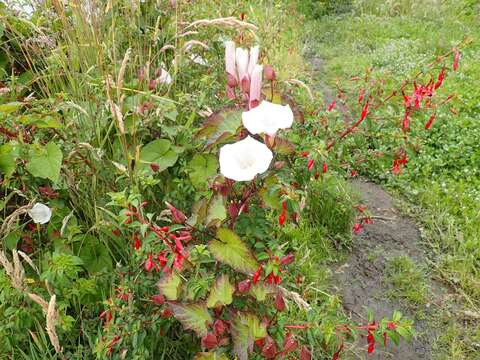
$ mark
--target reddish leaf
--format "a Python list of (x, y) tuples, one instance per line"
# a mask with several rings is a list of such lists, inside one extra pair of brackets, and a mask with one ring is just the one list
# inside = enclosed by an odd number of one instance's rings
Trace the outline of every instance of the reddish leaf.
[(285, 308), (285, 302), (283, 297), (281, 293), (279, 292), (278, 291), (275, 297), (275, 307), (278, 311), (282, 312)]
[(265, 340), (265, 344), (263, 345), (261, 353), (267, 359), (273, 359), (276, 357), (277, 351), (277, 347), (273, 339), (269, 336), (267, 336)]
[(357, 234), (361, 232), (362, 230), (362, 224), (360, 223), (355, 223), (353, 227), (353, 233)]
[(209, 350), (216, 348), (218, 345), (218, 341), (216, 335), (212, 333), (209, 333), (201, 339), (201, 341), (202, 347), (203, 347)]
[(152, 302), (156, 305), (163, 305), (165, 303), (165, 299), (163, 295), (161, 294), (156, 294), (151, 297)]
[(312, 358), (312, 356), (310, 350), (305, 346), (304, 346), (301, 348), (299, 360), (311, 360)]
[(287, 265), (294, 261), (295, 255), (292, 253), (290, 253), (285, 256), (282, 257), (280, 261), (281, 263), (281, 265)]
[(227, 327), (226, 323), (222, 320), (219, 319), (215, 321), (213, 326), (214, 328), (215, 334), (218, 336), (222, 335), (227, 329)]
[(436, 116), (436, 113), (433, 113), (430, 117), (426, 124), (425, 123), (425, 128), (426, 130), (430, 129), (431, 126)]
[(252, 280), (255, 285), (257, 283), (260, 276), (263, 270), (261, 265), (254, 274)]
[(284, 344), (284, 351), (285, 353), (294, 352), (297, 348), (299, 344), (292, 334), (288, 334), (285, 339)]
[(366, 117), (368, 113), (369, 109), (369, 100), (367, 100), (362, 109), (362, 110), (361, 114), (360, 119), (359, 121), (363, 121)]

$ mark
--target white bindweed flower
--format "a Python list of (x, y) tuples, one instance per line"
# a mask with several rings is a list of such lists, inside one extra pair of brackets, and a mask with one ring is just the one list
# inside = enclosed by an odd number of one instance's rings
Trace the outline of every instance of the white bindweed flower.
[(204, 58), (197, 54), (192, 53), (190, 56), (190, 59), (196, 64), (206, 66), (208, 65), (208, 63)]
[(219, 160), (220, 164), (220, 171), (226, 178), (237, 181), (248, 181), (254, 179), (256, 175), (265, 172), (268, 168), (273, 158), (273, 154), (269, 148), (264, 144), (256, 140), (249, 136), (244, 139), (233, 144), (224, 145), (220, 150)]
[(52, 210), (47, 206), (41, 203), (36, 203), (28, 212), (28, 213), (35, 223), (42, 224), (49, 222), (52, 214)]
[(242, 122), (246, 129), (252, 134), (264, 133), (269, 135), (273, 135), (280, 129), (290, 128), (293, 124), (294, 116), (292, 111), (289, 105), (281, 105), (272, 103), (265, 100), (256, 107), (246, 112), (242, 112)]
[(157, 79), (158, 83), (170, 85), (172, 83), (172, 79), (168, 71), (162, 68), (160, 74), (160, 75)]

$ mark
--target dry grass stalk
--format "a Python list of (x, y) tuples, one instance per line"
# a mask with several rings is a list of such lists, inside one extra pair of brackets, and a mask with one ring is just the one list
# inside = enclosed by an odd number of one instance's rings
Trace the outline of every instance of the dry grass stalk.
[(209, 50), (209, 46), (204, 43), (200, 41), (196, 40), (191, 40), (187, 42), (183, 45), (182, 51), (186, 52), (190, 51), (192, 47), (196, 45), (200, 46), (206, 50)]
[(50, 300), (48, 304), (48, 308), (46, 316), (46, 330), (49, 337), (50, 341), (54, 347), (56, 353), (61, 354), (62, 350), (60, 344), (57, 333), (56, 332), (55, 327), (58, 322), (58, 314), (56, 310), (56, 295), (52, 295)]
[(311, 91), (310, 87), (300, 80), (296, 79), (290, 79), (285, 81), (285, 83), (289, 84), (294, 84), (303, 87), (307, 92), (312, 101), (314, 100), (313, 92)]
[(121, 100), (121, 90), (123, 87), (124, 80), (126, 67), (128, 63), (130, 56), (131, 52), (131, 48), (129, 48), (126, 52), (119, 71), (117, 78), (116, 86), (117, 88), (117, 100), (120, 104)]
[[(108, 103), (112, 114), (117, 123), (118, 128), (121, 134), (124, 135), (125, 133), (125, 129), (122, 114), (118, 105), (114, 103), (113, 99), (111, 97), (110, 90), (113, 86), (113, 81), (110, 75), (108, 75), (106, 79), (106, 88)], [(118, 85), (117, 88), (118, 90)]]
[(195, 21), (186, 27), (186, 29), (193, 27), (210, 26), (220, 26), (236, 28), (240, 28), (254, 30), (254, 31), (258, 29), (258, 27), (250, 23), (239, 20), (234, 17), (225, 17), (227, 18), (206, 19), (202, 19)]
[(5, 270), (11, 281), (12, 286), (19, 291), (22, 292), (25, 290), (24, 281), (24, 270), (18, 257), (18, 254), (16, 250), (12, 250), (13, 258), (13, 264), (9, 261), (3, 250), (0, 250), (0, 263)]
[(290, 291), (280, 286), (279, 287), (279, 288), (285, 298), (289, 299), (296, 303), (299, 308), (307, 311), (311, 310), (311, 306), (301, 297), (301, 295), (296, 292), (292, 291)]
[(33, 293), (28, 293), (28, 297), (42, 308), (42, 309), (45, 315), (46, 314), (48, 313), (48, 302), (38, 295)]
[(39, 269), (37, 267), (34, 263), (32, 259), (26, 254), (23, 252), (19, 250), (18, 249), (18, 254), (26, 261), (37, 274), (40, 275)]
[(165, 45), (158, 51), (161, 53), (168, 50), (174, 50), (174, 52), (176, 48), (174, 47), (176, 46), (170, 45)]
[(26, 214), (31, 207), (32, 207), (32, 203), (28, 203), (30, 204), (21, 207), (17, 209), (11, 214), (5, 218), (0, 229), (0, 235), (6, 234), (10, 232), (11, 229), (21, 215)]

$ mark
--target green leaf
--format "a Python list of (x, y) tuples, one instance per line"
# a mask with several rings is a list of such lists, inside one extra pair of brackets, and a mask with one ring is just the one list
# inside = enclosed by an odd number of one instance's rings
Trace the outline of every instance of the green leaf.
[(273, 149), (277, 153), (286, 155), (291, 154), (295, 152), (295, 148), (294, 144), (287, 140), (279, 137), (275, 137)]
[(227, 216), (224, 197), (220, 194), (213, 197), (210, 201), (208, 207), (207, 216), (205, 222), (206, 226), (219, 226), (222, 221), (226, 219)]
[(256, 299), (257, 301), (262, 302), (266, 300), (267, 296), (273, 293), (274, 293), (274, 291), (273, 286), (259, 282), (256, 284), (251, 284), (251, 286), (248, 293)]
[(29, 161), (26, 168), (33, 176), (52, 180), (54, 182), (58, 181), (60, 174), (60, 170), (62, 162), (63, 155), (60, 146), (53, 142), (49, 142), (45, 147), (34, 149), (30, 156)]
[(194, 360), (229, 360), (227, 356), (224, 354), (220, 354), (212, 352), (200, 352), (202, 353), (197, 353), (193, 359)]
[(205, 304), (197, 303), (184, 305), (182, 304), (170, 303), (171, 308), (176, 319), (181, 322), (184, 328), (188, 330), (192, 330), (196, 332), (199, 336), (205, 336), (208, 331), (208, 326), (213, 320)]
[(235, 290), (234, 286), (230, 283), (228, 275), (222, 274), (217, 280), (208, 297), (207, 302), (207, 308), (213, 308), (219, 306), (227, 305), (231, 304), (233, 300), (232, 296)]
[(195, 188), (200, 189), (206, 189), (208, 184), (208, 179), (217, 174), (218, 161), (215, 155), (209, 154), (195, 154), (191, 161), (189, 163), (190, 172), (189, 175), (191, 181)]
[(171, 142), (167, 139), (158, 139), (149, 143), (142, 147), (140, 154), (140, 163), (142, 163), (138, 166), (142, 169), (146, 169), (153, 172), (150, 168), (150, 164), (155, 164), (159, 166), (158, 173), (174, 165), (178, 159), (178, 155), (171, 147)]
[(22, 235), (21, 231), (16, 230), (18, 231), (13, 231), (8, 234), (3, 240), (4, 245), (8, 250), (12, 250), (17, 248), (18, 241), (19, 241)]
[(208, 118), (196, 135), (197, 138), (207, 138), (206, 147), (211, 147), (235, 135), (241, 124), (241, 119), (242, 109), (234, 107), (228, 107), (213, 114)]
[(251, 274), (255, 272), (259, 266), (251, 251), (243, 241), (239, 237), (239, 236), (232, 231), (226, 228), (220, 228), (217, 232), (217, 236), (219, 240), (212, 240), (209, 244), (209, 248), (211, 252), (217, 260), (230, 266), (234, 269), (245, 274)]
[(171, 273), (173, 274), (168, 275), (163, 278), (157, 283), (160, 293), (164, 295), (168, 300), (177, 300), (180, 291), (181, 279), (176, 273)]
[(84, 244), (81, 249), (79, 255), (83, 262), (85, 267), (90, 274), (93, 274), (111, 270), (113, 266), (112, 260), (107, 248), (96, 237), (92, 236), (86, 236), (83, 240)]
[(5, 144), (0, 146), (0, 169), (5, 175), (5, 177), (9, 177), (15, 172), (16, 166), (16, 159), (18, 155), (15, 147), (10, 144)]
[(23, 105), (23, 103), (19, 102), (9, 102), (11, 103), (1, 104), (0, 107), (0, 113), (4, 114), (6, 115), (14, 112), (21, 108)]
[(267, 336), (266, 326), (260, 322), (256, 316), (252, 314), (237, 314), (232, 322), (232, 335), (234, 346), (234, 353), (238, 356), (238, 360), (248, 360), (248, 354), (252, 350), (254, 341), (263, 338)]
[(258, 191), (263, 201), (266, 206), (272, 209), (281, 210), (281, 190), (278, 184), (278, 179), (274, 176), (270, 176), (265, 179), (263, 187)]
[(53, 128), (57, 129), (62, 127), (60, 120), (56, 117), (49, 115), (37, 115), (29, 114), (27, 115), (23, 115), (18, 117), (18, 119), (22, 124), (27, 125), (34, 125), (40, 128)]

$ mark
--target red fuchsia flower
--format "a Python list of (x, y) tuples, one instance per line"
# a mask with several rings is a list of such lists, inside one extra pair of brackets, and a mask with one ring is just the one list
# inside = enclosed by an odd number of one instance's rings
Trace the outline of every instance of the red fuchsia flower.
[(430, 117), (426, 124), (425, 123), (425, 128), (426, 130), (430, 129), (431, 125), (432, 125), (434, 120), (436, 116), (436, 113), (433, 113)]
[(134, 240), (134, 246), (135, 250), (137, 250), (138, 251), (141, 247), (141, 243), (140, 239), (136, 233), (133, 238)]
[(258, 106), (260, 102), (261, 98), (262, 81), (262, 77), (263, 69), (262, 65), (255, 65), (252, 71), (251, 76), (250, 90), (249, 99), (249, 108), (252, 109)]
[(279, 225), (283, 225), (286, 219), (286, 215), (287, 205), (286, 201), (282, 201), (282, 210), (281, 214), (280, 214), (278, 219)]
[(362, 230), (363, 228), (361, 223), (355, 223), (353, 227), (353, 233), (355, 234), (359, 234)]
[(362, 88), (359, 93), (358, 97), (358, 101), (360, 104), (363, 100), (365, 94), (365, 90), (366, 89)]
[(104, 320), (106, 325), (112, 320), (113, 316), (111, 311), (110, 310), (106, 310), (102, 312), (101, 312), (99, 316), (99, 319)]
[(446, 69), (444, 65), (443, 67), (434, 86), (434, 89), (437, 90), (442, 84), (445, 77), (445, 75)]
[(395, 330), (397, 326), (395, 323), (396, 322), (389, 321), (387, 324), (387, 328), (391, 330)]
[(259, 278), (263, 271), (263, 269), (261, 265), (253, 275), (253, 280), (252, 278), (253, 284), (256, 284), (257, 283)]
[(410, 97), (407, 96), (403, 90), (402, 89), (402, 93), (404, 101), (405, 108), (407, 108), (407, 109), (411, 107), (411, 101)]
[(311, 360), (312, 358), (312, 356), (310, 350), (305, 346), (304, 346), (301, 348), (300, 355), (299, 359), (302, 360)]
[(460, 56), (461, 54), (458, 49), (454, 49), (454, 55), (453, 70), (456, 71), (458, 70)]
[(350, 174), (352, 178), (353, 177), (356, 177), (357, 175), (357, 171), (354, 169), (352, 169)]
[(147, 260), (145, 261), (144, 268), (146, 271), (150, 273), (153, 268), (155, 271), (159, 271), (159, 268), (157, 264), (153, 261), (153, 257), (152, 254), (149, 254)]
[(164, 308), (161, 312), (161, 318), (165, 319), (169, 318), (173, 316), (173, 312), (171, 308), (169, 307)]
[(153, 172), (158, 172), (160, 168), (158, 164), (154, 163), (152, 163), (151, 162), (150, 167)]
[(285, 308), (285, 302), (283, 297), (281, 293), (279, 292), (278, 291), (275, 297), (275, 307), (278, 311), (282, 312)]
[(361, 115), (359, 120), (360, 122), (364, 120), (366, 117), (369, 111), (369, 100), (367, 100), (364, 105), (362, 109)]
[(163, 267), (165, 266), (168, 261), (168, 260), (165, 256), (166, 250), (162, 250), (157, 256), (157, 261), (158, 261), (160, 266)]
[(295, 257), (296, 256), (292, 253), (287, 254), (287, 255), (282, 257), (280, 261), (281, 265), (284, 266), (289, 264), (292, 263)]
[(324, 162), (322, 167), (322, 171), (323, 173), (327, 173), (327, 164), (328, 163)]
[(375, 339), (373, 335), (372, 331), (369, 330), (368, 333), (367, 337), (368, 349), (368, 353), (373, 353), (375, 349)]
[(165, 202), (166, 205), (171, 212), (172, 214), (172, 219), (174, 223), (180, 224), (184, 224), (187, 219), (186, 215), (182, 212), (174, 207), (174, 206), (167, 202)]
[(277, 285), (281, 283), (281, 277), (279, 275), (275, 275), (272, 271), (267, 277), (267, 282), (270, 284), (277, 284)]
[(362, 220), (364, 224), (369, 225), (373, 224), (373, 220), (369, 217), (366, 217)]
[(309, 151), (302, 151), (300, 155), (302, 157), (307, 158), (309, 155)]
[(395, 159), (393, 162), (393, 166), (392, 170), (394, 175), (398, 175), (401, 174), (402, 170), (401, 171), (400, 163), (398, 159)]
[(336, 104), (336, 100), (338, 99), (334, 98), (332, 102), (330, 104), (327, 109), (327, 112), (329, 112), (333, 110)]
[(320, 176), (318, 171), (315, 171), (314, 176), (314, 177), (317, 181), (319, 177)]
[[(120, 231), (119, 229), (112, 229), (112, 234), (116, 236), (119, 236), (121, 232)], [(32, 225), (34, 224), (29, 224)]]
[(310, 159), (307, 164), (307, 167), (308, 171), (312, 171), (315, 161), (314, 159)]
[(402, 130), (405, 132), (409, 130), (409, 111), (407, 110), (406, 109), (405, 114), (403, 120), (402, 126)]
[(165, 299), (163, 295), (161, 294), (156, 294), (151, 297), (151, 301), (156, 305), (163, 305), (165, 303)]

